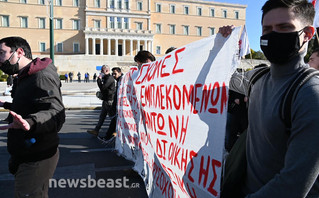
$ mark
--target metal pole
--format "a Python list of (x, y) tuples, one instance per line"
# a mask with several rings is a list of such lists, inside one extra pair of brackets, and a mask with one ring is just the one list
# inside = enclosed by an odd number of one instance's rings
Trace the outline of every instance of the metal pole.
[(54, 28), (53, 13), (53, 0), (50, 0), (50, 57), (52, 60), (53, 65), (54, 63)]

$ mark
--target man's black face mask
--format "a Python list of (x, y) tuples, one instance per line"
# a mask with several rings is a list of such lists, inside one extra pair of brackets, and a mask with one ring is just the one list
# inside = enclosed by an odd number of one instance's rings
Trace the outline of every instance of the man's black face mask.
[(299, 51), (303, 45), (301, 47), (300, 45), (300, 41), (299, 37), (303, 31), (303, 28), (302, 30), (294, 32), (285, 33), (281, 33), (273, 31), (260, 37), (260, 45), (263, 52), (266, 57), (271, 63), (282, 64), (289, 62), (293, 57), (297, 56)]
[(18, 60), (15, 64), (11, 64), (10, 61), (12, 58), (15, 52), (9, 57), (9, 59), (2, 63), (1, 67), (0, 68), (3, 72), (9, 75), (11, 75), (15, 74), (19, 72), (19, 63), (18, 65), (19, 59)]

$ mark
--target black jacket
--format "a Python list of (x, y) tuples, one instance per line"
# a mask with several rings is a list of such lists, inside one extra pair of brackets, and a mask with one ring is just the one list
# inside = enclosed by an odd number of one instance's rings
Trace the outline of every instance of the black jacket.
[(113, 101), (113, 99), (115, 92), (115, 81), (112, 75), (108, 74), (102, 77), (102, 79), (98, 78), (97, 81), (98, 86), (103, 96), (102, 99), (104, 101)]
[[(65, 111), (60, 90), (61, 84), (56, 68), (52, 63), (52, 59), (40, 59), (38, 58), (33, 60), (30, 64), (19, 71), (17, 87), (12, 103), (5, 103), (4, 107), (9, 109), (21, 115), (25, 119), (27, 120), (31, 127), (30, 131), (25, 131), (21, 129), (8, 129), (8, 140), (7, 144), (8, 150), (12, 157), (20, 162), (27, 162), (43, 160), (51, 157), (56, 153), (59, 142), (59, 138), (57, 132), (61, 129), (63, 124), (65, 121)], [(30, 146), (26, 145), (25, 141), (31, 138), (35, 138), (36, 142)]]

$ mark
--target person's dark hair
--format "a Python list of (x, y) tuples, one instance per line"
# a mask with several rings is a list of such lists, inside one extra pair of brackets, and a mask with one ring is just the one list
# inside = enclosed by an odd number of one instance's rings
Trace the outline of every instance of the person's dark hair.
[(30, 46), (26, 40), (20, 37), (5, 37), (7, 38), (3, 38), (0, 40), (0, 44), (4, 43), (6, 46), (11, 48), (11, 52), (15, 52), (18, 48), (22, 48), (23, 49), (25, 53), (25, 57), (32, 60), (32, 54)]
[(178, 48), (175, 47), (171, 47), (167, 49), (165, 53), (166, 54), (167, 54), (176, 49)]
[(121, 68), (117, 67), (113, 67), (112, 70), (113, 71), (118, 71), (116, 72), (121, 73)]
[(307, 0), (268, 0), (264, 5), (262, 8), (262, 13), (263, 11), (262, 17), (262, 21), (263, 23), (264, 16), (271, 10), (277, 8), (286, 8), (290, 9), (294, 12), (296, 17), (300, 19), (307, 25), (312, 25), (315, 13), (314, 6)]
[(149, 59), (153, 62), (154, 60), (155, 62), (155, 58), (153, 54), (148, 51), (142, 50), (141, 52), (140, 50), (134, 58), (135, 63), (136, 62), (138, 61), (142, 63), (146, 63), (148, 58)]

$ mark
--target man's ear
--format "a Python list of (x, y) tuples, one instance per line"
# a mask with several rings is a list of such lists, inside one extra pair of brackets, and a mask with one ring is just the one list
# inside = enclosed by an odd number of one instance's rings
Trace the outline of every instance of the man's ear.
[(20, 57), (25, 56), (25, 53), (23, 49), (22, 48), (18, 48), (16, 51), (16, 52), (18, 56), (18, 58), (22, 58)]
[(305, 32), (304, 41), (306, 42), (312, 39), (315, 33), (316, 29), (312, 26), (308, 26), (304, 28), (304, 34)]

